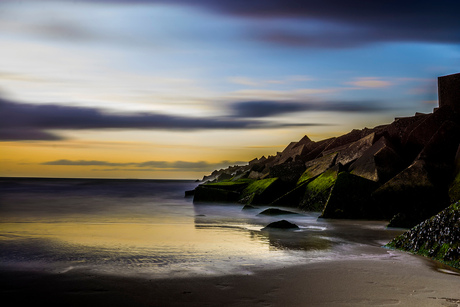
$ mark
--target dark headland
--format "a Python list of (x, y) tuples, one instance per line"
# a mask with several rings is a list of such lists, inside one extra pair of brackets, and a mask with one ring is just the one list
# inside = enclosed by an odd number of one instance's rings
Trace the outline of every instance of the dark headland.
[(460, 269), (460, 73), (438, 77), (438, 107), (428, 114), (418, 113), (411, 117), (396, 118), (392, 123), (359, 130), (354, 130), (344, 135), (316, 142), (305, 136), (297, 142), (290, 143), (283, 151), (267, 157), (256, 158), (243, 166), (233, 166), (212, 172), (193, 192), (195, 202), (239, 202), (248, 205), (268, 205), (280, 207), (293, 207), (307, 211), (321, 211), (321, 218), (388, 220), (390, 227), (414, 228), (392, 241), (388, 246), (428, 256)]

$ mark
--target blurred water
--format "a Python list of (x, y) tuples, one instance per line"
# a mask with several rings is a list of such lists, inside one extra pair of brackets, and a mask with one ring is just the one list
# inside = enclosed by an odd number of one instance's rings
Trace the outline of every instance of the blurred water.
[[(189, 181), (150, 180), (43, 179), (21, 179), (1, 178), (0, 183), (0, 265), (19, 266), (33, 269), (63, 272), (77, 268), (83, 268), (111, 274), (143, 274), (149, 278), (176, 277), (199, 275), (228, 274), (250, 274), (258, 269), (282, 267), (289, 265), (349, 257), (372, 257), (387, 252), (383, 250), (376, 252), (365, 248), (382, 245), (402, 231), (384, 229), (385, 222), (329, 220), (318, 219), (319, 213), (310, 212), (276, 217), (258, 215), (265, 207), (242, 211), (241, 204), (193, 204), (192, 199), (184, 197), (184, 191), (193, 189), (198, 183)], [(269, 222), (284, 219), (299, 225), (300, 229), (295, 231), (261, 231)]]

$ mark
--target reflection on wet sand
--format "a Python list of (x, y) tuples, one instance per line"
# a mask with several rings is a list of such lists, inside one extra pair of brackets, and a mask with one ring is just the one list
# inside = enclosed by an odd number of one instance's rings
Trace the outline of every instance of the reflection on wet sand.
[[(379, 246), (404, 231), (400, 229), (389, 229), (385, 227), (386, 222), (382, 221), (334, 220), (318, 219), (319, 213), (315, 212), (304, 212), (296, 215), (288, 214), (273, 216), (264, 216), (259, 214), (267, 208), (262, 208), (250, 210), (242, 210), (243, 206), (226, 204), (219, 208), (215, 208), (220, 205), (200, 204), (194, 206), (195, 214), (195, 228), (201, 230), (209, 230), (224, 229), (244, 234), (253, 241), (267, 244), (269, 250), (293, 250), (314, 252), (325, 251), (332, 251), (335, 247), (349, 245), (362, 245)], [(268, 223), (283, 219), (289, 220), (300, 227), (296, 230), (286, 230), (280, 229), (262, 230)], [(226, 214), (231, 212), (231, 216), (237, 216), (236, 220), (228, 218)]]

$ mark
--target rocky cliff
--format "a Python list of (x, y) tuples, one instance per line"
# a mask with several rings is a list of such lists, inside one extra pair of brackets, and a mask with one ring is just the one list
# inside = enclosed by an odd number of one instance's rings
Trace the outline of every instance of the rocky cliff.
[(389, 220), (391, 226), (411, 227), (436, 214), (460, 199), (460, 74), (455, 74), (438, 78), (440, 107), (429, 114), (416, 113), (414, 116), (395, 119), (392, 123), (368, 129), (354, 130), (344, 135), (316, 142), (305, 136), (297, 142), (290, 143), (283, 151), (271, 156), (254, 159), (244, 166), (232, 166), (226, 169), (218, 170), (203, 178), (204, 183), (198, 186), (194, 192), (194, 201), (239, 202), (247, 204), (267, 204), (290, 207), (298, 207), (304, 210), (321, 211), (324, 218), (350, 218), (383, 219)]

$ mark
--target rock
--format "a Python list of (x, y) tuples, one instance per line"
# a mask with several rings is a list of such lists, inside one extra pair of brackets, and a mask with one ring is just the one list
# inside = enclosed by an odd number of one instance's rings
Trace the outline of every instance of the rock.
[(333, 186), (326, 204), (322, 213), (321, 217), (326, 218), (375, 218), (381, 215), (378, 209), (371, 200), (371, 193), (379, 186), (376, 182), (345, 172), (340, 172), (337, 177)]
[(249, 179), (261, 179), (264, 175), (263, 173), (255, 171), (250, 171), (249, 175), (248, 176)]
[(267, 225), (266, 227), (262, 228), (262, 230), (279, 229), (299, 229), (299, 227), (295, 224), (289, 222), (285, 220), (283, 220), (279, 221), (273, 222)]
[(430, 139), (417, 158), (425, 161), (427, 165), (427, 169), (433, 182), (439, 185), (445, 186), (449, 184), (455, 168), (454, 164), (456, 153), (460, 143), (460, 126), (454, 122), (448, 120), (442, 123), (435, 133)]
[(240, 197), (240, 193), (233, 191), (222, 189), (206, 187), (207, 186), (200, 186), (196, 188), (193, 201), (196, 202), (237, 202)]
[(299, 156), (303, 155), (307, 152), (309, 147), (307, 145), (311, 143), (314, 143), (306, 136), (299, 142), (292, 142), (285, 148), (281, 154), (281, 156), (277, 162), (276, 165), (282, 164), (286, 162), (293, 161), (295, 161), (296, 157)]
[(435, 112), (424, 118), (415, 128), (406, 130), (402, 138), (402, 142), (403, 148), (409, 158), (417, 156), (424, 147), (429, 143), (431, 139), (438, 130), (444, 123), (448, 121), (459, 122), (458, 116), (449, 105), (444, 107), (440, 108)]
[(339, 137), (335, 138), (334, 139), (325, 149), (322, 155), (326, 155), (335, 151), (330, 151), (333, 150), (339, 148), (337, 147), (345, 146), (352, 143), (357, 141), (370, 134), (374, 132), (374, 129), (370, 129), (366, 128), (359, 130), (355, 129), (348, 133)]
[(451, 203), (460, 201), (460, 144), (459, 146), (456, 155), (455, 159), (454, 176), (452, 181), (449, 186), (449, 192), (448, 192)]
[(256, 207), (249, 205), (246, 204), (242, 209), (243, 211), (248, 210), (252, 210), (257, 209)]
[(447, 195), (441, 190), (437, 189), (431, 180), (427, 171), (425, 161), (421, 160), (416, 160), (415, 162), (380, 187), (371, 194), (373, 198), (382, 213), (382, 218), (386, 218), (391, 219), (394, 215), (399, 214), (406, 218), (405, 227), (411, 227), (445, 208), (449, 205)]
[(298, 207), (300, 203), (301, 200), (305, 194), (305, 188), (308, 182), (309, 181), (306, 181), (301, 184), (297, 186), (293, 189), (289, 191), (285, 194), (271, 202), (270, 205), (273, 206), (294, 207)]
[(324, 151), (328, 146), (334, 142), (336, 138), (334, 137), (335, 138), (331, 138), (317, 142), (314, 142), (314, 144), (311, 144), (308, 152), (301, 156), (300, 157), (301, 160), (305, 162), (315, 159), (322, 156)]
[(239, 173), (238, 171), (237, 174), (233, 177), (232, 177), (231, 181), (240, 181), (242, 179), (247, 179), (249, 176), (250, 172), (251, 171), (242, 169)]
[(458, 74), (454, 74), (438, 77), (438, 95), (439, 107), (449, 106), (453, 108), (460, 113), (460, 73), (456, 73)]
[(195, 192), (195, 190), (188, 190), (190, 191), (185, 191), (185, 197), (190, 197), (194, 196)]
[(221, 174), (216, 177), (217, 181), (222, 181), (231, 179), (233, 176), (231, 174), (225, 173), (223, 173)]
[(304, 210), (309, 211), (323, 211), (325, 205), (329, 196), (331, 190), (337, 178), (337, 176), (340, 170), (340, 165), (336, 165), (320, 175), (306, 185), (304, 195), (300, 202), (299, 207)]
[(424, 115), (420, 116), (416, 116), (400, 118), (396, 118), (392, 123), (388, 125), (378, 129), (376, 129), (376, 133), (377, 137), (384, 136), (388, 138), (388, 140), (397, 146), (400, 146), (402, 141), (403, 135), (407, 134), (407, 130), (411, 131), (422, 121), (429, 115)]
[(338, 156), (335, 163), (338, 164), (346, 165), (354, 161), (360, 157), (363, 153), (373, 145), (375, 136), (375, 133), (370, 133), (370, 134), (352, 143), (345, 148), (339, 151)]
[(424, 221), (408, 231), (397, 237), (387, 244), (387, 247), (398, 249), (429, 257), (447, 264), (453, 267), (460, 269), (460, 204), (458, 201), (429, 219)]
[(193, 202), (236, 202), (240, 199), (242, 191), (254, 180), (244, 179), (239, 180), (241, 181), (229, 181), (210, 183), (206, 183), (198, 186), (195, 190)]
[(323, 173), (328, 169), (332, 167), (335, 163), (337, 155), (337, 153), (333, 153), (323, 157), (315, 159), (310, 161), (305, 164), (306, 169), (297, 182), (297, 186)]
[(270, 170), (270, 177), (274, 178), (275, 177), (279, 178), (283, 182), (295, 184), (305, 170), (305, 165), (301, 160), (296, 162), (289, 162), (271, 167)]
[(275, 208), (270, 208), (268, 209), (267, 209), (258, 214), (259, 215), (277, 216), (280, 215), (298, 215), (298, 213), (293, 212), (279, 209)]
[(257, 180), (248, 185), (242, 192), (242, 199), (243, 197), (246, 204), (267, 204), (271, 202), (275, 199), (286, 193), (286, 189), (285, 185), (282, 181), (277, 178), (269, 178), (267, 179)]
[(376, 182), (383, 183), (387, 181), (401, 171), (404, 167), (404, 162), (394, 149), (393, 145), (389, 142), (385, 136), (383, 136), (368, 149), (350, 166), (349, 171), (353, 174)]

